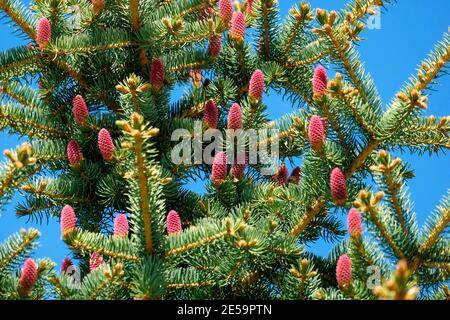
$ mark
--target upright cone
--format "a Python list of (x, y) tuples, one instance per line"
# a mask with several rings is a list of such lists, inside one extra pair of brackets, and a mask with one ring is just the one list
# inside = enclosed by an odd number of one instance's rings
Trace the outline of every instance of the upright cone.
[(237, 130), (242, 128), (242, 112), (240, 107), (238, 103), (234, 103), (230, 109), (228, 115), (228, 129), (230, 129)]
[(350, 258), (346, 255), (342, 255), (338, 260), (336, 268), (336, 278), (337, 282), (340, 287), (344, 287), (350, 285), (352, 281), (352, 263)]
[(166, 222), (167, 232), (169, 235), (173, 235), (181, 232), (182, 230), (181, 220), (178, 214), (175, 210), (172, 210), (168, 213)]
[(129, 225), (127, 217), (123, 214), (118, 214), (114, 220), (114, 236), (117, 237), (127, 237), (129, 232)]
[(227, 175), (227, 158), (225, 153), (224, 152), (220, 152), (215, 155), (215, 156), (212, 167), (212, 178), (213, 182), (220, 182), (220, 181), (225, 179)]
[(315, 96), (319, 96), (325, 94), (327, 91), (327, 81), (328, 83), (326, 70), (323, 66), (319, 66), (315, 69), (312, 84), (313, 82), (313, 91)]
[(347, 198), (346, 184), (346, 180), (345, 176), (339, 168), (335, 168), (331, 173), (330, 177), (330, 181), (331, 195), (338, 205), (343, 205), (345, 202)]
[(231, 24), (230, 35), (232, 39), (238, 43), (240, 43), (244, 41), (246, 28), (245, 21), (245, 17), (242, 12), (234, 12), (232, 17)]
[(37, 266), (33, 259), (29, 258), (25, 261), (25, 262), (23, 267), (21, 276), (19, 280), (18, 292), (21, 297), (25, 297), (30, 295), (35, 284), (37, 279), (38, 273)]
[(264, 74), (261, 70), (257, 69), (258, 70), (255, 70), (251, 77), (250, 83), (249, 86), (249, 97), (254, 100), (259, 101), (262, 97), (264, 90), (265, 85), (264, 78)]
[(104, 160), (109, 161), (113, 159), (113, 156), (115, 149), (113, 142), (113, 141), (109, 132), (107, 129), (102, 128), (99, 133), (98, 136), (98, 146), (101, 154)]
[(227, 24), (231, 21), (233, 14), (233, 5), (231, 0), (220, 0), (219, 3), (219, 16), (223, 23)]
[(152, 86), (152, 90), (157, 93), (161, 90), (164, 85), (164, 67), (163, 63), (161, 59), (157, 58), (158, 59), (154, 59), (151, 65), (150, 74), (150, 82)]
[(78, 143), (74, 140), (70, 140), (67, 147), (67, 153), (70, 165), (74, 166), (78, 166), (83, 159), (83, 155), (80, 147)]
[(85, 101), (81, 95), (78, 95), (74, 97), (72, 105), (72, 110), (76, 123), (80, 125), (84, 123), (87, 119), (89, 115), (89, 111), (85, 102)]
[(62, 209), (61, 213), (60, 220), (61, 233), (63, 238), (76, 229), (76, 218), (74, 209), (69, 205), (67, 205)]
[(217, 129), (218, 123), (219, 112), (214, 100), (211, 99), (206, 102), (204, 110), (204, 122), (207, 127), (211, 129)]
[(47, 46), (51, 40), (52, 33), (51, 32), (51, 26), (49, 20), (44, 17), (39, 20), (36, 33), (36, 42), (39, 46), (42, 49), (46, 47), (48, 47)]

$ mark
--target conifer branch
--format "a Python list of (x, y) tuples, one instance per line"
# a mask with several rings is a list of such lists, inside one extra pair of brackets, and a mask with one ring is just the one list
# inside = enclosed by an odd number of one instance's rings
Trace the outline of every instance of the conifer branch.
[(34, 229), (30, 229), (27, 231), (23, 230), (21, 233), (21, 243), (16, 247), (7, 255), (2, 257), (0, 261), (0, 271), (15, 258), (18, 256), (32, 244), (40, 235), (39, 231), (38, 231)]
[(322, 209), (325, 205), (325, 200), (322, 199), (317, 201), (307, 210), (302, 218), (297, 224), (290, 232), (290, 235), (294, 237), (298, 237), (306, 228), (312, 221), (321, 211)]
[(15, 7), (11, 1), (12, 0), (0, 0), (0, 10), (2, 10), (5, 14), (9, 16), (11, 20), (21, 28), (30, 38), (34, 40), (36, 36), (35, 29), (25, 17), (23, 17), (19, 10)]
[(419, 249), (420, 254), (424, 254), (427, 252), (432, 248), (439, 238), (443, 231), (447, 228), (450, 223), (450, 207), (447, 207), (442, 210), (441, 216), (433, 231), (431, 232), (422, 244)]
[(145, 161), (143, 155), (143, 140), (141, 134), (136, 134), (134, 137), (135, 144), (134, 145), (134, 149), (136, 157), (139, 184), (140, 198), (140, 205), (144, 223), (145, 245), (146, 252), (149, 254), (152, 254), (153, 250), (152, 221), (151, 213), (149, 209), (148, 196), (148, 184), (147, 184), (149, 180), (146, 171), (145, 165)]

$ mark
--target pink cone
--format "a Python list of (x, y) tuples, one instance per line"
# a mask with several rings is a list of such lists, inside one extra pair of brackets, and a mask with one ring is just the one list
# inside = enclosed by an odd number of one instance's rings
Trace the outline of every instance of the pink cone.
[(67, 151), (69, 162), (72, 166), (76, 166), (80, 164), (80, 163), (83, 159), (83, 155), (80, 147), (78, 143), (74, 140), (70, 140), (67, 147)]
[(342, 255), (339, 259), (337, 263), (336, 270), (336, 279), (338, 283), (339, 286), (349, 286), (352, 281), (352, 263), (350, 259), (347, 255)]
[(228, 129), (232, 129), (234, 130), (241, 129), (242, 127), (242, 113), (239, 104), (235, 103), (234, 103), (230, 109), (228, 115)]
[(89, 263), (90, 271), (92, 271), (96, 269), (102, 265), (103, 263), (103, 256), (100, 254), (96, 253), (92, 253), (90, 256), (90, 261)]
[(230, 34), (232, 39), (236, 40), (237, 42), (241, 42), (244, 40), (245, 36), (246, 28), (245, 21), (245, 17), (242, 12), (234, 12), (232, 17), (231, 24)]
[(39, 20), (37, 28), (36, 37), (36, 42), (41, 48), (45, 48), (47, 46), (51, 39), (51, 26), (49, 20), (44, 17)]
[(82, 96), (78, 95), (74, 97), (72, 110), (76, 123), (80, 125), (81, 124), (85, 122), (89, 115), (89, 111), (85, 102)]
[(318, 116), (315, 115), (311, 117), (309, 125), (308, 133), (309, 141), (312, 147), (315, 151), (319, 151), (324, 146), (325, 140), (325, 135), (322, 118)]
[(69, 205), (67, 205), (62, 209), (61, 213), (60, 220), (61, 233), (63, 237), (74, 230), (76, 227), (76, 218), (74, 209)]
[(300, 175), (301, 171), (299, 167), (298, 166), (294, 168), (289, 178), (289, 183), (292, 183), (298, 185), (300, 181)]
[(223, 22), (227, 24), (232, 18), (233, 14), (233, 8), (232, 1), (230, 0), (220, 0), (219, 5), (219, 16), (222, 21)]
[(222, 45), (222, 36), (220, 35), (214, 35), (209, 38), (208, 51), (213, 57), (217, 58), (219, 55), (221, 51)]
[(224, 152), (220, 152), (215, 155), (213, 162), (212, 169), (212, 178), (214, 181), (218, 181), (223, 180), (226, 178), (227, 174), (227, 158), (225, 153)]
[[(239, 159), (241, 158), (238, 156), (236, 158), (233, 164), (232, 164), (230, 172), (232, 177), (235, 179), (239, 179), (243, 176), (247, 165), (248, 159), (247, 155), (244, 155), (243, 159)], [(239, 161), (242, 160), (244, 161)]]
[(164, 85), (164, 67), (163, 63), (161, 59), (154, 59), (151, 65), (150, 76), (150, 82), (154, 91), (159, 92)]
[(327, 81), (328, 83), (326, 70), (323, 66), (319, 66), (315, 69), (313, 79), (313, 91), (315, 95), (321, 95), (326, 93), (327, 89)]
[(340, 169), (339, 168), (335, 168), (331, 173), (330, 179), (330, 183), (331, 193), (333, 198), (337, 203), (341, 205), (344, 204), (347, 197), (346, 186), (346, 179), (344, 175)]
[(180, 218), (178, 214), (175, 210), (172, 210), (168, 213), (166, 222), (167, 228), (167, 232), (169, 235), (173, 235), (181, 232), (182, 231), (182, 227)]
[(66, 258), (62, 261), (61, 268), (61, 273), (65, 273), (69, 267), (73, 265), (73, 264), (70, 258)]
[(204, 112), (204, 122), (208, 128), (213, 129), (217, 129), (218, 123), (219, 112), (214, 100), (211, 99), (206, 102)]
[(351, 238), (355, 239), (360, 237), (362, 233), (362, 223), (361, 216), (358, 210), (354, 208), (351, 208), (349, 212), (347, 218), (347, 226), (348, 232)]
[(25, 262), (23, 267), (21, 276), (19, 280), (18, 292), (21, 297), (29, 296), (37, 280), (38, 272), (38, 268), (36, 264), (33, 259), (29, 258), (25, 261)]
[(127, 217), (123, 214), (118, 214), (114, 220), (114, 236), (117, 237), (127, 237), (129, 232), (129, 225)]
[(112, 160), (115, 148), (111, 137), (109, 131), (103, 128), (104, 129), (101, 129), (98, 135), (98, 146), (101, 154), (104, 160), (108, 161)]
[(264, 74), (261, 70), (257, 69), (259, 70), (255, 70), (251, 77), (250, 83), (249, 86), (249, 96), (252, 98), (257, 99), (261, 99), (262, 95), (263, 95), (265, 83), (264, 80)]

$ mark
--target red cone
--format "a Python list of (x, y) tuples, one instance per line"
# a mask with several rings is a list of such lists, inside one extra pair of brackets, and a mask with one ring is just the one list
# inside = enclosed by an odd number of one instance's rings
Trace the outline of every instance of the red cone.
[(262, 95), (263, 95), (265, 83), (264, 82), (264, 73), (260, 70), (258, 69), (252, 74), (249, 86), (249, 96), (254, 99), (261, 99)]
[(232, 129), (234, 130), (241, 129), (242, 127), (242, 113), (239, 104), (235, 103), (234, 103), (230, 109), (228, 115), (228, 129)]
[(23, 267), (21, 276), (19, 280), (18, 292), (21, 297), (29, 296), (37, 280), (38, 272), (38, 268), (35, 262), (30, 258), (28, 258), (25, 262)]
[(89, 116), (89, 112), (86, 104), (82, 96), (78, 95), (74, 97), (72, 110), (76, 123), (80, 125), (84, 123), (88, 117)]
[(344, 204), (347, 197), (346, 186), (346, 179), (344, 175), (340, 169), (339, 168), (335, 168), (331, 173), (330, 179), (330, 183), (331, 193), (333, 198), (339, 205), (343, 205)]
[(234, 12), (232, 17), (230, 35), (232, 39), (239, 43), (243, 41), (245, 37), (246, 28), (245, 21), (245, 17), (242, 12)]
[(326, 93), (327, 89), (327, 81), (328, 83), (326, 70), (323, 66), (319, 66), (315, 69), (313, 79), (313, 89), (314, 95), (322, 95)]
[(69, 267), (73, 265), (73, 264), (70, 258), (66, 258), (62, 261), (61, 268), (61, 273), (65, 273)]
[(289, 176), (288, 170), (284, 163), (282, 164), (279, 169), (277, 173), (274, 175), (274, 179), (277, 184), (281, 186), (286, 186), (288, 182)]
[(101, 154), (104, 160), (108, 161), (112, 160), (115, 148), (113, 142), (113, 141), (108, 130), (104, 129), (101, 129), (98, 135), (98, 146)]
[(219, 5), (219, 16), (223, 23), (224, 22), (226, 24), (232, 19), (233, 13), (233, 6), (231, 0), (220, 0)]
[(352, 263), (350, 259), (347, 255), (342, 255), (339, 259), (337, 263), (336, 270), (336, 279), (338, 283), (339, 286), (349, 286), (352, 280)]
[(44, 48), (47, 46), (51, 39), (51, 26), (49, 20), (44, 17), (39, 20), (37, 28), (36, 37), (36, 43), (38, 44), (40, 48)]
[(92, 271), (96, 269), (102, 265), (103, 263), (103, 256), (100, 254), (96, 253), (92, 253), (90, 256), (90, 261), (89, 263), (90, 271)]
[(298, 185), (300, 181), (300, 175), (301, 171), (299, 167), (298, 166), (294, 168), (289, 178), (289, 183), (292, 183)]
[(155, 92), (159, 92), (163, 86), (164, 84), (164, 67), (163, 63), (161, 59), (154, 59), (151, 65), (150, 76), (150, 82), (152, 86), (152, 88)]
[(217, 58), (219, 55), (221, 51), (222, 45), (222, 36), (220, 35), (214, 35), (209, 38), (208, 52), (214, 57)]
[(212, 167), (212, 177), (213, 181), (218, 181), (223, 180), (226, 178), (227, 174), (227, 158), (225, 153), (224, 152), (220, 152), (215, 155), (215, 156)]
[(83, 155), (80, 147), (78, 143), (74, 140), (70, 140), (67, 147), (67, 151), (69, 162), (72, 166), (76, 166), (80, 164), (80, 163), (83, 159)]
[(324, 145), (325, 141), (325, 135), (322, 118), (318, 116), (314, 115), (315, 116), (312, 116), (310, 120), (308, 133), (309, 141), (312, 147), (315, 151), (317, 151), (321, 150)]
[(360, 237), (362, 233), (362, 223), (361, 216), (358, 210), (354, 208), (351, 208), (349, 212), (347, 218), (347, 226), (348, 232), (351, 238), (356, 239)]
[(62, 209), (60, 219), (61, 235), (64, 237), (69, 233), (73, 231), (76, 227), (76, 218), (74, 209), (69, 205), (67, 205)]
[(181, 232), (182, 231), (182, 227), (180, 218), (178, 214), (175, 210), (172, 210), (168, 213), (166, 223), (167, 227), (167, 231), (169, 235), (173, 235)]
[(117, 237), (127, 237), (129, 232), (129, 225), (127, 217), (123, 214), (118, 214), (114, 220), (114, 236)]
[(204, 122), (208, 128), (213, 129), (217, 129), (218, 123), (219, 112), (214, 100), (211, 99), (206, 102), (204, 112)]

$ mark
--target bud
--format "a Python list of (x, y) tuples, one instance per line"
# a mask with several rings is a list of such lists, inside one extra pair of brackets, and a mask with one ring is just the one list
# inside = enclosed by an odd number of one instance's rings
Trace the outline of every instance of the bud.
[(105, 5), (105, 0), (92, 0), (92, 8), (93, 14), (97, 16), (97, 15), (101, 14), (104, 9)]
[(299, 167), (298, 166), (294, 168), (289, 178), (289, 183), (293, 183), (293, 184), (297, 185), (299, 184), (301, 171)]

